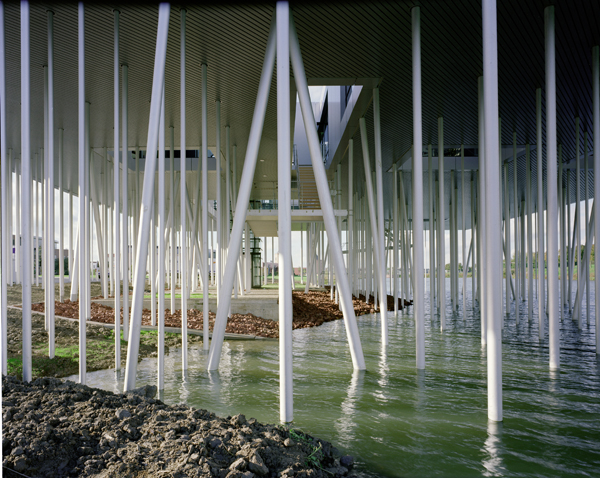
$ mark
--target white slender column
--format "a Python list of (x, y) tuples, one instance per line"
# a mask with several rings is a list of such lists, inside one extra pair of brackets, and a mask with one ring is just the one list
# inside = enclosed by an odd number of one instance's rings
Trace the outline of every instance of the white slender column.
[(484, 99), (484, 78), (478, 76), (478, 162), (479, 166), (478, 185), (477, 224), (478, 228), (477, 232), (479, 244), (479, 254), (477, 271), (479, 287), (479, 303), (481, 326), (481, 342), (482, 346), (487, 345), (487, 303), (486, 280), (487, 275), (486, 232), (485, 224), (486, 222), (486, 192), (484, 187), (486, 180), (485, 116)]
[(291, 251), (291, 186), (289, 178), (291, 177), (291, 160), (290, 156), (291, 144), (290, 131), (291, 115), (290, 111), (289, 24), (289, 5), (287, 1), (280, 1), (276, 3), (277, 47), (277, 142), (278, 164), (278, 227), (279, 249), (279, 354), (280, 396), (280, 420), (285, 423), (293, 421), (293, 384), (292, 351), (292, 326), (293, 312), (291, 282), (285, 279), (293, 273)]
[[(210, 256), (209, 263), (211, 267), (204, 267), (204, 272), (202, 280), (203, 288), (203, 350), (209, 350), (209, 281), (208, 273), (210, 268), (211, 274), (214, 273), (212, 265), (212, 257), (213, 251), (208, 252), (208, 160), (207, 155), (208, 141), (207, 137), (208, 133), (207, 101), (207, 66), (204, 62), (201, 67), (202, 71), (202, 128), (201, 132), (202, 140), (201, 144), (202, 152), (202, 251), (205, 257)], [(247, 203), (242, 206), (247, 209)]]
[(560, 338), (559, 323), (558, 264), (556, 251), (558, 251), (557, 210), (557, 147), (556, 124), (556, 82), (555, 59), (555, 31), (554, 6), (549, 6), (544, 9), (545, 27), (545, 56), (546, 78), (546, 127), (547, 149), (546, 159), (547, 165), (548, 231), (548, 279), (549, 289), (548, 293), (549, 319), (550, 370), (558, 369), (560, 362), (559, 336)]
[[(430, 286), (430, 316), (433, 316), (434, 312), (436, 295), (435, 291), (436, 287), (435, 282), (435, 237), (434, 214), (434, 184), (433, 177), (432, 154), (432, 145), (428, 144), (428, 174), (429, 180), (428, 184), (429, 200), (429, 252), (430, 258), (429, 262)], [(397, 196), (393, 200), (397, 202)]]
[[(504, 232), (505, 250), (505, 266), (506, 270), (505, 275), (505, 297), (506, 303), (505, 312), (508, 317), (510, 314), (510, 284), (512, 272), (511, 269), (511, 254), (510, 223), (510, 204), (508, 182), (508, 173), (509, 167), (508, 163), (504, 163), (504, 216), (505, 220), (504, 224), (505, 228)], [(519, 305), (517, 300), (515, 304), (516, 322), (518, 325), (518, 309)], [(516, 168), (516, 157), (513, 155), (513, 168)], [(515, 214), (515, 228), (516, 226), (516, 212)]]
[(55, 352), (55, 334), (54, 330), (55, 300), (54, 271), (54, 208), (55, 203), (54, 178), (54, 83), (54, 40), (53, 19), (54, 13), (48, 10), (47, 15), (48, 81), (48, 112), (46, 179), (46, 202), (47, 206), (45, 235), (47, 255), (46, 266), (46, 282), (45, 303), (46, 319), (48, 324), (49, 358), (54, 358)]
[(439, 292), (440, 316), (440, 328), (443, 332), (446, 326), (446, 319), (445, 315), (446, 301), (445, 270), (445, 203), (444, 180), (445, 173), (444, 164), (444, 146), (443, 117), (438, 117), (438, 157), (439, 197), (438, 219), (439, 229), (439, 270), (438, 272), (439, 284), (438, 288)]
[[(592, 52), (593, 74), (593, 141), (594, 147), (593, 151), (594, 173), (594, 203), (598, 202), (600, 197), (600, 97), (600, 46), (594, 46)], [(596, 347), (596, 353), (600, 355), (600, 308), (597, 306), (595, 315)], [(600, 207), (595, 209), (595, 235), (597, 244), (600, 237)], [(595, 297), (600, 299), (600, 280), (595, 280)], [(600, 255), (595, 255), (595, 270), (600, 272)]]
[[(181, 8), (180, 17), (180, 42), (180, 136), (180, 230), (181, 244), (179, 258), (180, 256), (181, 300), (181, 318), (182, 362), (182, 370), (186, 371), (188, 367), (187, 326), (187, 296), (188, 296), (186, 275), (188, 266), (187, 253), (187, 243), (186, 238), (187, 234), (186, 213), (187, 195), (186, 178), (187, 163), (186, 156), (186, 10)], [(157, 120), (159, 119), (161, 106), (160, 97), (162, 97), (162, 80), (158, 86), (159, 90), (159, 102), (157, 105)], [(151, 172), (146, 172), (154, 177), (154, 168)], [(203, 141), (203, 148), (206, 148), (206, 143)], [(160, 73), (164, 79), (164, 71)], [(205, 323), (208, 322), (205, 315)], [(167, 31), (168, 29), (168, 19), (167, 21)], [(203, 86), (203, 95), (205, 90)], [(153, 188), (154, 182), (151, 183)]]
[(544, 246), (545, 244), (543, 231), (545, 231), (544, 222), (543, 177), (543, 165), (542, 124), (542, 91), (540, 87), (536, 91), (536, 119), (537, 181), (537, 216), (538, 234), (537, 233), (538, 246), (537, 260), (538, 266), (538, 312), (539, 340), (541, 341), (544, 335), (544, 318), (546, 315), (545, 303), (546, 305), (545, 278), (545, 263)]
[[(341, 303), (350, 351), (354, 368), (359, 370), (366, 368), (350, 291), (344, 264), (341, 246), (335, 225), (335, 218), (317, 133), (315, 121), (299, 44), (295, 26), (292, 19), (290, 25), (290, 54), (295, 79), (310, 152), (319, 199), (322, 209), (324, 222), (330, 242), (330, 246), (334, 267), (340, 272), (338, 278)], [(385, 307), (382, 311), (382, 316), (387, 318), (387, 299)]]
[(124, 390), (128, 391), (135, 388), (135, 379), (137, 367), (146, 268), (146, 259), (148, 251), (148, 239), (154, 191), (154, 176), (156, 169), (156, 159), (161, 102), (165, 71), (166, 55), (170, 9), (170, 4), (162, 2), (159, 6), (159, 12), (155, 58), (150, 109), (146, 160), (144, 180), (141, 202), (141, 213), (138, 239), (133, 301), (132, 308), (132, 322), (130, 327)]
[(58, 257), (59, 261), (59, 298), (60, 302), (64, 301), (65, 284), (64, 257), (64, 201), (63, 176), (64, 146), (63, 136), (64, 130), (60, 127), (58, 130), (58, 158), (59, 162), (58, 167), (58, 179), (59, 183), (58, 187), (59, 193), (59, 253)]
[(518, 161), (516, 153), (516, 132), (513, 132), (513, 191), (514, 213), (514, 233), (515, 255), (515, 271), (514, 290), (515, 308), (516, 322), (519, 323), (521, 293), (521, 289), (523, 286), (520, 275), (520, 270), (523, 266), (521, 259), (521, 252), (519, 236), (523, 234), (523, 230), (520, 230), (519, 217), (519, 204), (520, 204), (518, 192)]
[(587, 130), (584, 134), (584, 158), (585, 196), (585, 222), (586, 248), (585, 246), (586, 259), (588, 266), (585, 275), (586, 303), (586, 319), (589, 325), (590, 313), (590, 258), (590, 253), (591, 243), (587, 241), (589, 234), (590, 225), (589, 204), (589, 194), (588, 187), (589, 183), (588, 170), (588, 141)]
[[(485, 259), (488, 265), (486, 273), (486, 312), (488, 325), (487, 332), (487, 368), (488, 390), (488, 418), (493, 421), (502, 421), (502, 350), (501, 333), (502, 315), (501, 295), (497, 292), (501, 290), (502, 248), (499, 232), (501, 228), (500, 207), (500, 188), (499, 167), (486, 167), (485, 178), (486, 209), (485, 214), (486, 243)], [(483, 0), (482, 10), (483, 26), (483, 55), (485, 157), (489, 165), (499, 165), (498, 89), (497, 31), (496, 0)]]
[(122, 79), (122, 145), (121, 150), (123, 175), (122, 180), (122, 258), (123, 317), (123, 338), (127, 341), (129, 337), (129, 233), (128, 176), (129, 165), (128, 138), (128, 65), (124, 63), (121, 67)]
[[(425, 369), (424, 314), (424, 269), (423, 226), (423, 168), (422, 164), (423, 158), (422, 146), (423, 142), (422, 131), (422, 105), (421, 70), (420, 7), (414, 7), (411, 11), (412, 21), (412, 58), (413, 102), (413, 161), (412, 165), (413, 221), (413, 242), (414, 292), (413, 297), (415, 324), (416, 356), (416, 369)], [(394, 203), (398, 197), (394, 196)]]
[(383, 319), (382, 324), (382, 341), (383, 345), (388, 345), (387, 305), (386, 271), (385, 262), (385, 246), (383, 197), (384, 193), (383, 188), (382, 163), (381, 138), (380, 113), (380, 108), (379, 87), (373, 89), (374, 138), (375, 154), (375, 167), (377, 194), (377, 222), (378, 228), (374, 232), (374, 236), (379, 243), (379, 256), (378, 260), (380, 313)]
[[(16, 191), (15, 196), (16, 200), (15, 209), (15, 252), (16, 284), (22, 284), (21, 278), (22, 276), (22, 242), (21, 238), (22, 234), (21, 221), (22, 214), (18, 214), (22, 211), (21, 199), (22, 199), (21, 191), (22, 179), (22, 158), (16, 159), (15, 157), (15, 185)], [(28, 4), (27, 2), (27, 11), (29, 11)], [(30, 204), (30, 213), (31, 211), (31, 202)], [(21, 140), (23, 141), (23, 136)]]
[(453, 314), (456, 304), (456, 296), (455, 266), (457, 260), (455, 252), (455, 242), (456, 218), (454, 213), (455, 209), (455, 171), (453, 168), (450, 172), (449, 210), (449, 235), (450, 257), (450, 286), (451, 292), (450, 296), (451, 300), (451, 309)]
[(393, 225), (392, 229), (393, 233), (393, 284), (392, 282), (394, 301), (394, 314), (397, 318), (398, 312), (398, 296), (399, 292), (398, 281), (399, 246), (399, 220), (398, 213), (399, 215), (398, 206), (398, 173), (397, 164), (396, 162), (392, 165), (393, 183), (393, 192), (392, 196), (393, 208)]
[[(119, 144), (120, 126), (120, 113), (119, 90), (120, 86), (119, 77), (120, 62), (119, 47), (119, 18), (120, 12), (114, 9), (114, 55), (113, 74), (114, 78), (113, 82), (114, 118), (114, 152), (113, 156), (114, 174), (114, 204), (113, 208), (114, 212), (114, 267), (111, 274), (114, 278), (115, 285), (114, 290), (114, 312), (115, 360), (115, 369), (120, 371), (121, 363), (120, 337), (121, 333), (121, 302), (120, 298), (121, 290), (121, 277), (120, 273), (121, 255), (120, 208), (120, 148)], [(126, 167), (124, 155), (123, 167)]]
[(558, 148), (558, 163), (559, 167), (558, 172), (558, 216), (559, 226), (558, 230), (559, 234), (560, 260), (560, 266), (559, 285), (560, 289), (559, 318), (562, 322), (565, 302), (566, 304), (566, 278), (567, 272), (565, 242), (565, 202), (566, 192), (563, 186), (563, 169), (561, 145), (559, 143)]
[[(226, 133), (225, 158), (226, 169), (225, 174), (225, 188), (224, 221), (224, 256), (225, 258), (229, 250), (230, 232), (230, 206), (231, 208), (230, 200), (231, 188), (230, 153), (230, 127), (228, 124), (225, 129)], [(235, 286), (233, 290), (237, 290)]]
[(86, 274), (88, 270), (85, 260), (85, 251), (87, 244), (85, 238), (85, 208), (86, 194), (85, 190), (86, 182), (85, 172), (86, 148), (85, 134), (86, 130), (85, 125), (86, 114), (85, 89), (85, 22), (83, 1), (78, 4), (78, 153), (79, 197), (79, 244), (78, 248), (79, 262), (79, 284), (80, 288), (79, 311), (79, 383), (86, 384), (86, 325), (87, 317), (84, 296), (84, 288), (87, 283)]
[(164, 389), (164, 338), (165, 294), (164, 279), (166, 275), (165, 266), (165, 236), (162, 231), (165, 231), (165, 88), (163, 79), (160, 117), (158, 135), (159, 146), (158, 165), (158, 274), (158, 351), (157, 376), (157, 388), (160, 390)]
[(222, 270), (221, 256), (222, 248), (222, 190), (221, 167), (221, 131), (220, 121), (221, 105), (220, 100), (217, 100), (215, 105), (216, 111), (215, 125), (216, 129), (215, 133), (216, 137), (215, 159), (216, 169), (216, 207), (215, 214), (217, 251), (216, 252), (216, 275), (217, 305), (220, 298), (220, 294)]
[(464, 143), (461, 146), (461, 219), (462, 241), (462, 253), (463, 285), (462, 289), (463, 305), (463, 316), (466, 311), (466, 290), (467, 284), (468, 262), (466, 240), (466, 217), (465, 176), (464, 149)]
[(69, 221), (68, 219), (69, 227), (68, 229), (69, 241), (68, 258), (69, 276), (72, 287), (74, 280), (74, 266), (73, 262), (74, 258), (73, 256), (75, 249), (75, 244), (73, 238), (73, 226), (74, 222), (73, 217), (73, 195), (72, 190), (69, 190)]
[(528, 322), (531, 323), (533, 316), (533, 267), (532, 218), (531, 182), (530, 146), (528, 142), (526, 145), (526, 197), (527, 219), (527, 264), (528, 284), (527, 288), (528, 296)]
[(169, 130), (170, 134), (170, 191), (169, 216), (171, 221), (171, 225), (169, 229), (170, 261), (170, 280), (171, 298), (170, 303), (172, 315), (175, 311), (176, 307), (176, 296), (175, 292), (176, 284), (176, 258), (175, 225), (175, 203), (176, 199), (175, 184), (175, 170), (174, 166), (175, 162), (174, 151), (174, 127), (170, 126)]
[(9, 218), (12, 212), (9, 208), (9, 183), (12, 183), (12, 174), (7, 157), (6, 130), (6, 68), (4, 3), (0, 1), (0, 157), (2, 161), (0, 165), (1, 171), (1, 209), (2, 215), (1, 219), (2, 233), (0, 238), (1, 246), (1, 265), (0, 318), (1, 338), (0, 342), (1, 350), (1, 370), (3, 375), (7, 375), (7, 329), (8, 325), (7, 314), (7, 286), (9, 278), (9, 261), (12, 267), (12, 249), (9, 255), (9, 248), (12, 248), (12, 240), (9, 229)]
[(471, 267), (472, 275), (471, 279), (472, 287), (472, 302), (471, 307), (474, 311), (476, 296), (476, 258), (478, 258), (479, 250), (479, 242), (476, 224), (477, 218), (475, 214), (477, 202), (475, 191), (475, 182), (474, 173), (471, 172), (470, 184), (471, 196), (471, 238), (472, 256)]
[[(581, 179), (580, 156), (580, 120), (578, 116), (576, 119), (576, 202), (575, 216), (576, 242), (575, 254), (577, 258), (577, 293), (580, 290), (582, 281), (581, 266), (581, 237), (580, 233), (581, 227), (581, 206), (580, 201)], [(579, 313), (578, 324), (579, 328), (581, 328), (581, 316)]]
[(102, 226), (103, 256), (101, 276), (102, 282), (102, 290), (104, 299), (108, 299), (109, 292), (108, 267), (108, 263), (110, 259), (109, 250), (109, 229), (107, 221), (108, 221), (108, 183), (109, 167), (107, 149), (105, 146), (103, 149), (103, 157), (104, 159), (101, 164), (103, 175), (102, 173), (101, 199), (100, 206), (101, 204)]
[[(354, 234), (354, 217), (353, 204), (354, 200), (353, 175), (353, 139), (351, 138), (348, 145), (348, 216), (347, 245), (348, 243), (348, 275), (350, 290), (353, 295), (355, 288), (354, 274), (355, 276), (355, 250), (354, 245), (355, 241)], [(302, 255), (301, 257), (301, 278), (302, 276)]]
[[(32, 380), (32, 352), (31, 337), (32, 333), (31, 316), (31, 263), (32, 257), (31, 252), (32, 248), (31, 233), (31, 184), (32, 180), (31, 167), (30, 128), (30, 9), (28, 1), (22, 0), (20, 9), (21, 17), (20, 43), (21, 49), (21, 166), (21, 195), (20, 214), (21, 220), (20, 240), (21, 250), (22, 315), (22, 371), (23, 381), (28, 382)], [(15, 237), (19, 243), (19, 233)]]
[(85, 235), (85, 246), (83, 249), (83, 255), (80, 256), (80, 268), (85, 268), (85, 280), (80, 285), (80, 304), (83, 303), (84, 307), (86, 320), (89, 320), (91, 308), (90, 298), (91, 294), (91, 278), (90, 274), (91, 252), (93, 247), (91, 225), (91, 216), (90, 205), (91, 201), (90, 192), (90, 170), (91, 154), (89, 138), (90, 138), (90, 103), (85, 101), (84, 112), (85, 116), (84, 123), (85, 127), (84, 136), (84, 163), (85, 167), (84, 176), (84, 216), (84, 227), (82, 231)]

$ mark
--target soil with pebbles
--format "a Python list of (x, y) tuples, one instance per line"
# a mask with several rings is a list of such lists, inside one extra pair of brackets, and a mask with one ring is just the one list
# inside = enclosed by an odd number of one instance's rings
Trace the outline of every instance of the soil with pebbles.
[(264, 425), (240, 415), (221, 418), (207, 411), (181, 405), (169, 406), (155, 399), (156, 387), (147, 386), (125, 394), (117, 394), (54, 378), (41, 378), (29, 383), (22, 382), (13, 377), (2, 377), (3, 419), (4, 426), (2, 442), (3, 466), (30, 477), (71, 477), (75, 476), (103, 478), (114, 477), (200, 477), (243, 478), (280, 477), (315, 478), (353, 476), (353, 458), (343, 455), (330, 443), (281, 426)]

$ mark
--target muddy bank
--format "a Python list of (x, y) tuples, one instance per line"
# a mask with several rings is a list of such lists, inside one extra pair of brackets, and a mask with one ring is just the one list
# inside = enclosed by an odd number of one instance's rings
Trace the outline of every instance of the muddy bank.
[[(338, 305), (330, 299), (330, 293), (322, 290), (312, 290), (306, 294), (302, 291), (293, 291), (293, 329), (319, 326), (326, 322), (343, 319), (343, 314)], [(270, 338), (278, 338), (279, 327), (277, 322), (259, 317), (252, 314), (232, 314), (227, 323), (226, 333), (251, 335)], [(91, 321), (110, 324), (114, 324), (114, 311), (112, 307), (92, 302), (91, 309)], [(63, 317), (78, 318), (78, 301), (72, 301), (67, 300), (63, 303), (57, 302), (55, 306), (55, 314)], [(353, 304), (356, 317), (375, 312), (372, 295), (368, 305), (365, 301), (362, 294), (359, 298), (353, 297)], [(189, 309), (187, 313), (188, 329), (203, 330), (203, 313), (196, 309)], [(173, 314), (166, 308), (165, 313), (165, 327), (181, 327), (181, 310), (176, 310)], [(151, 311), (143, 308), (142, 317), (142, 325), (151, 325), (152, 321)], [(216, 314), (210, 312), (209, 317), (209, 331), (213, 330)], [(388, 295), (388, 311), (394, 311), (393, 297)], [(33, 310), (44, 312), (44, 303), (32, 305)], [(121, 324), (123, 319), (123, 309), (121, 309)], [(413, 303), (404, 301), (405, 306)]]
[(320, 478), (352, 475), (353, 458), (342, 455), (329, 443), (281, 426), (264, 425), (240, 415), (220, 418), (209, 412), (181, 405), (168, 406), (153, 398), (157, 388), (148, 386), (127, 394), (116, 394), (53, 378), (43, 378), (25, 384), (12, 377), (3, 377), (3, 465), (31, 477), (61, 477), (74, 476), (103, 478), (114, 477), (203, 477), (237, 478), (270, 477), (305, 477)]
[[(252, 314), (232, 314), (227, 323), (226, 333), (250, 335), (265, 337), (277, 337), (278, 326), (276, 322), (258, 317)], [(102, 304), (91, 302), (91, 321), (109, 324), (114, 324), (114, 308)], [(63, 303), (57, 302), (55, 306), (55, 314), (64, 317), (78, 319), (79, 315), (79, 302), (67, 300)], [(188, 329), (203, 330), (203, 313), (196, 309), (188, 309), (187, 314)], [(165, 316), (164, 323), (166, 327), (172, 327), (181, 328), (181, 309), (177, 310), (171, 313), (169, 309), (165, 309)], [(150, 309), (142, 309), (142, 325), (152, 326), (152, 315)], [(213, 332), (216, 314), (209, 312), (209, 331)], [(42, 303), (32, 305), (32, 310), (44, 312), (46, 306)], [(121, 308), (120, 319), (123, 324), (123, 308)]]
[[(413, 300), (410, 301), (400, 298), (398, 300), (398, 309), (401, 310), (405, 307), (413, 305)], [(394, 311), (394, 297), (391, 295), (387, 295), (387, 307), (388, 311)], [(369, 304), (374, 304), (375, 310), (379, 312), (379, 303), (375, 304), (374, 303), (375, 298), (372, 293), (369, 297)], [(362, 302), (366, 302), (366, 296), (360, 293), (359, 298)]]
[[(32, 340), (33, 378), (44, 377), (63, 377), (78, 373), (79, 357), (79, 323), (61, 319), (57, 317), (55, 321), (55, 341), (56, 353), (53, 359), (48, 359), (48, 335), (45, 329), (45, 318), (37, 314), (32, 314)], [(87, 341), (86, 366), (88, 372), (99, 370), (115, 368), (114, 330), (108, 328), (87, 323), (86, 335)], [(22, 368), (22, 316), (20, 310), (8, 309), (8, 328), (7, 332), (8, 372), (21, 378)], [(156, 357), (157, 353), (157, 333), (142, 331), (140, 341), (139, 358)], [(181, 347), (181, 335), (168, 333), (165, 336), (165, 353), (169, 352), (169, 347)], [(121, 366), (125, 366), (127, 350), (127, 342), (121, 339)], [(189, 343), (200, 343), (203, 338), (191, 335), (188, 338)]]

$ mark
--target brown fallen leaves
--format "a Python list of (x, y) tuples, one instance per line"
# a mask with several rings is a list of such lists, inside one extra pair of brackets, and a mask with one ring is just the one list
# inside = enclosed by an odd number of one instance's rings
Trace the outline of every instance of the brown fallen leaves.
[[(331, 300), (329, 291), (309, 291), (308, 295), (301, 291), (293, 291), (292, 299), (293, 303), (293, 329), (319, 326), (326, 322), (342, 319), (343, 314), (338, 305)], [(279, 334), (279, 323), (250, 314), (232, 314), (227, 322), (226, 333), (252, 335), (263, 337), (278, 338)], [(93, 302), (91, 302), (91, 321), (110, 324), (114, 323), (114, 308)], [(79, 315), (79, 302), (67, 300), (63, 303), (56, 301), (55, 306), (55, 314), (64, 317), (77, 319)], [(365, 303), (365, 295), (361, 295), (357, 298), (353, 296), (353, 305), (356, 316), (374, 313), (373, 296), (370, 297), (370, 304)], [(187, 313), (187, 321), (188, 329), (203, 330), (203, 313), (195, 309), (189, 309)], [(165, 309), (165, 326), (181, 328), (181, 310), (176, 310), (172, 315), (169, 309)], [(151, 311), (143, 308), (142, 317), (142, 325), (151, 325)], [(32, 311), (44, 312), (44, 303), (32, 304)], [(209, 313), (209, 331), (213, 330), (216, 314)], [(388, 310), (393, 311), (393, 296), (388, 296)], [(123, 319), (123, 309), (121, 309), (121, 324)], [(405, 306), (413, 303), (405, 300)], [(399, 308), (402, 308), (400, 299)]]

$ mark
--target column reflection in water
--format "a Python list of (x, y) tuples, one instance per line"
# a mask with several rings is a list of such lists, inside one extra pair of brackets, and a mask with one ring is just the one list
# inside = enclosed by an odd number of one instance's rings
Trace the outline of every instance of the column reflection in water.
[(339, 419), (335, 421), (334, 427), (340, 438), (339, 446), (350, 447), (352, 442), (357, 438), (357, 433), (359, 425), (357, 418), (357, 406), (361, 401), (366, 371), (362, 370), (353, 370), (352, 377), (347, 390), (347, 395), (340, 407), (341, 415)]
[(190, 392), (189, 385), (191, 381), (187, 369), (182, 370), (182, 375), (181, 386), (179, 391), (180, 401), (182, 403), (187, 403), (188, 399), (190, 396)]
[(415, 409), (417, 412), (421, 412), (425, 410), (427, 405), (425, 389), (426, 381), (426, 369), (416, 369), (416, 384), (415, 405)]
[(387, 403), (390, 397), (388, 395), (390, 392), (388, 385), (389, 383), (389, 372), (388, 357), (387, 355), (388, 351), (385, 345), (381, 345), (380, 350), (380, 357), (378, 370), (379, 374), (377, 381), (378, 384), (381, 389), (375, 390), (373, 395), (377, 402), (382, 403)]
[(503, 448), (502, 443), (502, 422), (497, 422), (489, 420), (487, 428), (488, 437), (485, 442), (483, 450), (485, 457), (482, 463), (485, 470), (483, 473), (484, 476), (505, 476), (507, 471), (503, 464), (502, 453)]

